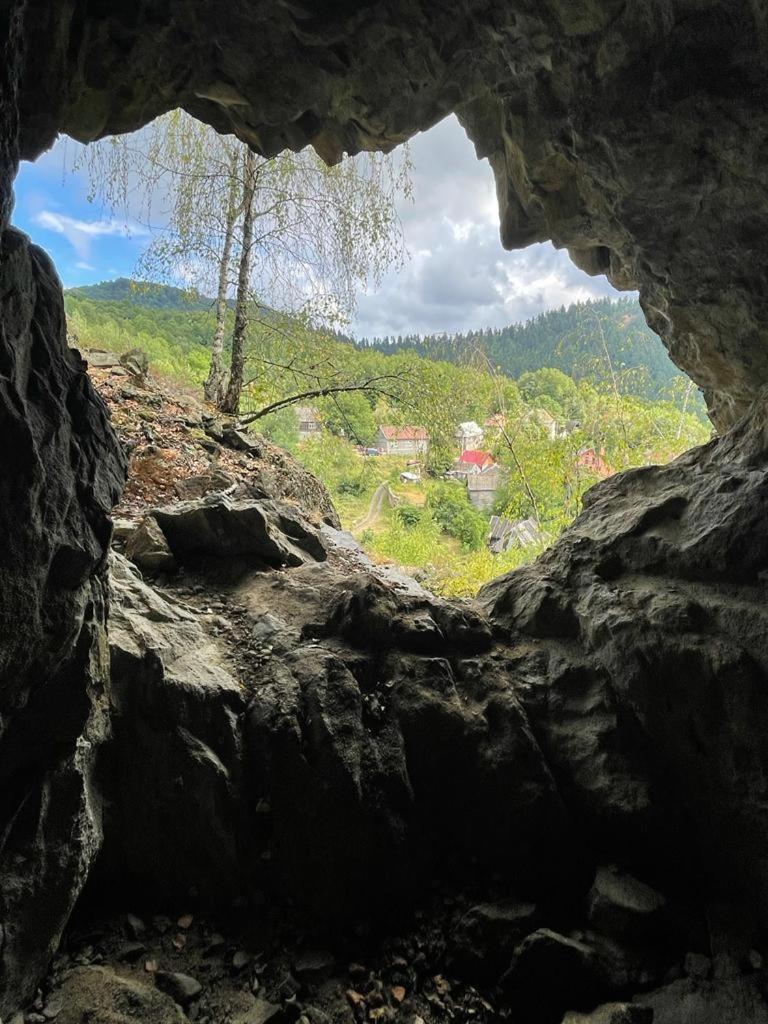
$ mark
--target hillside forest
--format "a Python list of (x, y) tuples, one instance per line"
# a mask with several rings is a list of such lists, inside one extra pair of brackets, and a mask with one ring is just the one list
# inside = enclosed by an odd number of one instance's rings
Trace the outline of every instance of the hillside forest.
[[(465, 335), (353, 340), (263, 307), (253, 311), (246, 348), (245, 381), (240, 411), (243, 422), (290, 451), (327, 485), (346, 529), (350, 530), (374, 560), (400, 565), (439, 594), (471, 597), (485, 581), (536, 556), (579, 512), (583, 493), (605, 476), (632, 467), (669, 460), (711, 435), (701, 395), (671, 364), (659, 340), (647, 328), (636, 300), (624, 298), (583, 303), (545, 313), (526, 323)], [(65, 300), (71, 341), (85, 353), (96, 348), (120, 354), (139, 347), (148, 355), (151, 373), (183, 388), (201, 389), (208, 375), (215, 316), (212, 301), (196, 292), (120, 279), (66, 292)], [(490, 481), (480, 504), (471, 487)], [(501, 525), (506, 534), (494, 543), (490, 534)], [(381, 427), (403, 442), (386, 442)], [(460, 459), (467, 444), (474, 463)]]

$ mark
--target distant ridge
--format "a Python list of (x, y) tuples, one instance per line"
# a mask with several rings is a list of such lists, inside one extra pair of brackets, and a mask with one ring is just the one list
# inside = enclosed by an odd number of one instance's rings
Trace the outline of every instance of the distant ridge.
[(609, 379), (613, 370), (625, 390), (651, 396), (658, 396), (680, 372), (670, 359), (660, 339), (647, 325), (637, 298), (621, 297), (586, 301), (546, 311), (529, 320), (497, 328), (485, 328), (458, 334), (410, 335), (359, 340), (354, 344), (363, 350), (371, 348), (386, 354), (412, 352), (425, 358), (463, 364), (485, 360), (496, 369), (516, 380), (524, 373), (548, 367), (556, 367), (575, 379), (583, 377)]
[[(649, 398), (667, 397), (673, 381), (682, 379), (660, 340), (647, 325), (636, 297), (622, 297), (586, 301), (546, 311), (531, 319), (498, 328), (484, 328), (460, 334), (405, 335), (356, 340), (340, 332), (331, 332), (337, 339), (362, 351), (375, 350), (387, 355), (411, 353), (430, 360), (463, 365), (487, 366), (516, 380), (524, 374), (553, 366), (576, 380), (586, 378), (608, 385), (616, 383), (622, 392)], [(78, 306), (91, 322), (100, 322), (107, 333), (117, 325), (140, 334), (163, 337), (179, 357), (184, 349), (187, 358), (195, 358), (198, 345), (207, 350), (212, 336), (215, 300), (196, 292), (158, 283), (145, 283), (123, 277), (88, 286), (70, 288), (64, 293), (68, 310)], [(270, 312), (264, 307), (259, 308), (262, 316)], [(228, 303), (231, 317), (232, 299)]]
[(127, 302), (133, 305), (152, 309), (173, 310), (193, 312), (210, 311), (213, 307), (214, 299), (202, 295), (194, 289), (183, 289), (163, 284), (137, 281), (129, 278), (121, 277), (116, 279), (95, 284), (67, 289), (67, 294), (95, 301), (106, 302)]

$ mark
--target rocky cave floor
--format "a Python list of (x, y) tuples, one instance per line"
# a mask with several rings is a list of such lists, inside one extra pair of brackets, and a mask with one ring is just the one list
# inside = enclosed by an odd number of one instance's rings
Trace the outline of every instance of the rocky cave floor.
[[(111, 567), (112, 736), (107, 747), (104, 849), (36, 1000), (10, 1024), (158, 1024), (188, 1020), (206, 1024), (511, 1021), (523, 1024), (742, 1024), (766, 1022), (764, 955), (760, 942), (733, 941), (734, 928), (718, 928), (689, 891), (667, 892), (608, 862), (585, 880), (540, 753), (508, 692), (520, 651), (493, 640), (488, 622), (473, 602), (441, 602), (393, 571), (373, 566), (338, 527), (323, 488), (282, 453), (215, 420), (198, 402), (150, 379), (134, 380), (115, 362), (92, 373), (132, 460), (128, 487), (117, 515)], [(437, 840), (432, 859), (412, 890), (397, 853), (399, 778), (403, 771)], [(288, 899), (267, 881), (278, 856), (301, 882)], [(544, 837), (514, 865), (518, 814)], [(315, 908), (345, 904), (337, 924), (317, 930)], [(531, 880), (537, 858), (547, 862), (552, 889)], [(276, 805), (255, 794), (266, 770)], [(471, 832), (469, 860), (451, 861)], [(512, 833), (502, 804), (512, 785)], [(291, 736), (300, 735), (300, 757), (293, 752)], [(501, 854), (484, 862), (483, 845)], [(441, 864), (441, 843), (452, 856)]]

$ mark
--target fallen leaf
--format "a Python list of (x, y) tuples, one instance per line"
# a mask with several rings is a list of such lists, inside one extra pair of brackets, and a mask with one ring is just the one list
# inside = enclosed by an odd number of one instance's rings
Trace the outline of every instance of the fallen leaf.
[(144, 968), (146, 972), (153, 973), (157, 972), (158, 968), (158, 962), (153, 959), (145, 961)]
[(172, 943), (176, 950), (179, 951), (183, 950), (186, 944), (186, 935), (179, 933), (173, 937)]
[(177, 923), (178, 927), (185, 930), (191, 927), (194, 919), (192, 914), (184, 914), (178, 919)]
[(405, 998), (406, 994), (406, 990), (404, 986), (400, 985), (392, 986), (391, 991), (394, 999), (400, 1004)]
[(346, 995), (350, 1003), (354, 1006), (360, 1005), (365, 1002), (365, 997), (359, 992), (355, 990), (351, 989), (346, 991)]

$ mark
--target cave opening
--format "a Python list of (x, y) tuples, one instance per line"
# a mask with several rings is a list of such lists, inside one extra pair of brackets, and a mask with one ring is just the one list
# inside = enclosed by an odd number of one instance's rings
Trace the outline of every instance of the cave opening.
[[(733, 3), (727, 29), (714, 2), (487, 4), (345, 6), (261, 3), (224, 9), (191, 1), (178, 11), (33, 2), (5, 4), (0, 90), (0, 422), (3, 428), (0, 690), (0, 1014), (11, 1019), (99, 1020), (436, 1020), (598, 1021), (765, 1021), (766, 821), (765, 620), (765, 252), (766, 24), (754, 4)], [(476, 602), (445, 600), (330, 560), (316, 528), (281, 499), (232, 495), (163, 512), (156, 525), (189, 568), (182, 600), (146, 583), (110, 546), (110, 513), (125, 481), (126, 455), (67, 338), (61, 285), (49, 258), (10, 225), (11, 187), (19, 157), (34, 158), (62, 131), (84, 141), (137, 128), (174, 104), (267, 155), (313, 143), (324, 156), (394, 146), (453, 110), (495, 175), (503, 242), (510, 247), (551, 240), (622, 289), (638, 288), (644, 313), (678, 365), (702, 387), (719, 436), (671, 463), (618, 473), (589, 493), (584, 513), (539, 560), (483, 587)], [(144, 890), (147, 904), (60, 944), (96, 862), (115, 893)], [(421, 908), (413, 924), (385, 937), (376, 922)]]
[[(541, 554), (580, 511), (582, 495), (602, 478), (631, 467), (664, 463), (710, 437), (705, 403), (692, 381), (679, 372), (646, 322), (635, 292), (621, 294), (606, 280), (609, 250), (599, 246), (585, 271), (547, 240), (507, 253), (499, 245), (496, 189), (489, 161), (479, 159), (458, 120), (451, 116), (412, 140), (406, 156), (369, 166), (367, 156), (347, 159), (364, 170), (338, 175), (292, 153), (261, 173), (254, 202), (260, 235), (251, 259), (241, 426), (292, 454), (329, 492), (325, 502), (310, 501), (304, 511), (349, 531), (373, 561), (403, 571), (440, 597), (474, 597), (482, 585)], [(127, 485), (115, 511), (122, 551), (132, 523), (192, 490), (224, 490), (241, 478), (209, 438), (180, 433), (197, 415), (217, 416), (208, 362), (230, 363), (243, 223), (229, 212), (230, 195), (243, 187), (236, 147), (176, 113), (139, 132), (82, 147), (66, 137), (34, 164), (23, 164), (15, 183), (15, 225), (42, 240), (63, 277), (69, 344), (79, 350), (131, 456)], [(346, 251), (326, 236), (371, 232), (375, 248), (389, 239), (392, 257), (371, 266), (366, 252)], [(144, 572), (174, 570), (171, 554), (131, 543), (131, 555)], [(342, 220), (314, 224), (314, 207), (345, 205)], [(270, 223), (277, 183), (286, 191), (279, 215)], [(180, 402), (188, 407), (176, 425), (166, 410)], [(369, 206), (389, 225), (378, 234)], [(279, 410), (258, 419), (264, 406)], [(187, 458), (190, 442), (201, 448)]]

